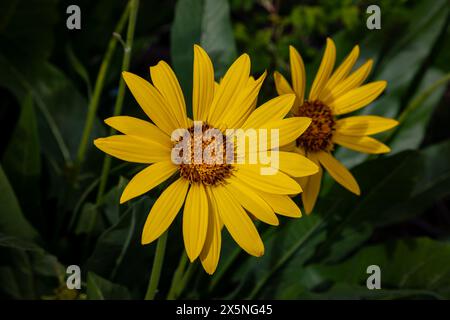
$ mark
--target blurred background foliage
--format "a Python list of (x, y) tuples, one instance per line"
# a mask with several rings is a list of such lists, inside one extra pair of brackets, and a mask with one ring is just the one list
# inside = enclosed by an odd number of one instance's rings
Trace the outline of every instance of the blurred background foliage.
[[(279, 228), (259, 225), (266, 247), (266, 255), (258, 260), (242, 252), (225, 232), (221, 258), (217, 272), (210, 278), (196, 263), (190, 266), (177, 265), (183, 250), (179, 218), (171, 230), (157, 298), (209, 298), (351, 299), (450, 298), (450, 129), (449, 55), (450, 51), (449, 4), (446, 0), (365, 1), (191, 0), (165, 1), (147, 0), (140, 3), (131, 61), (130, 71), (148, 78), (148, 67), (162, 59), (170, 61), (179, 77), (189, 104), (192, 84), (192, 44), (199, 43), (208, 51), (215, 65), (216, 77), (220, 78), (238, 53), (247, 52), (251, 56), (253, 74), (277, 70), (287, 75), (289, 71), (288, 45), (294, 45), (304, 56), (310, 83), (320, 61), (326, 37), (330, 35), (336, 42), (339, 62), (357, 42), (361, 47), (360, 63), (369, 57), (375, 60), (371, 79), (386, 79), (389, 84), (384, 95), (362, 112), (394, 117), (402, 121), (397, 130), (379, 137), (392, 147), (392, 154), (371, 157), (339, 149), (337, 155), (352, 171), (361, 185), (362, 196), (354, 196), (326, 177), (317, 208), (312, 215), (296, 220), (283, 219)], [(92, 139), (108, 134), (101, 120), (112, 115), (117, 96), (124, 49), (122, 39), (112, 34), (127, 5), (126, 1), (7, 0), (0, 3), (0, 110), (2, 135), (0, 149), (0, 297), (10, 299), (143, 299), (150, 274), (155, 245), (140, 246), (140, 233), (149, 209), (163, 186), (136, 200), (119, 206), (120, 191), (139, 167), (113, 160), (104, 194), (98, 197), (98, 189), (104, 154), (93, 148)], [(77, 152), (99, 72), (108, 44), (116, 44), (106, 73), (84, 163), (77, 163)], [(82, 291), (66, 290), (66, 266), (79, 264), (83, 272)], [(366, 29), (366, 7), (371, 4), (380, 5), (382, 30)], [(75, 3), (81, 7), (82, 30), (68, 30), (66, 8)], [(368, 290), (366, 268), (372, 264), (380, 265), (382, 290)], [(126, 93), (123, 114), (145, 118), (131, 95)], [(264, 83), (260, 103), (276, 95), (272, 78)]]

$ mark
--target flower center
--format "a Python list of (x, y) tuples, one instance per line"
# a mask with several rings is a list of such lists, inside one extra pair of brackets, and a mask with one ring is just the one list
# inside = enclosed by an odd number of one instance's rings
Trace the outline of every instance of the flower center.
[[(203, 123), (202, 125), (195, 125), (188, 129), (190, 137), (190, 141), (187, 154), (183, 155), (183, 150), (180, 150), (179, 156), (185, 160), (179, 165), (180, 171), (180, 176), (186, 179), (191, 183), (201, 183), (205, 185), (216, 185), (223, 182), (232, 175), (233, 170), (233, 166), (227, 162), (227, 140), (220, 130), (211, 127), (207, 124)], [(183, 140), (183, 137), (177, 142), (178, 143)]]
[(330, 108), (320, 101), (317, 100), (313, 101), (305, 101), (303, 104), (294, 115), (297, 116), (308, 117), (312, 119), (311, 125), (308, 128), (297, 140), (297, 146), (302, 147), (306, 152), (329, 151), (333, 149), (332, 135), (335, 130), (336, 121)]

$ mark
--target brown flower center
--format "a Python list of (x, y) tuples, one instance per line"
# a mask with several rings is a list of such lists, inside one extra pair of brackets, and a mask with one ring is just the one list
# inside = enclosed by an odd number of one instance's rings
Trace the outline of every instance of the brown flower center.
[(295, 114), (295, 116), (308, 117), (312, 119), (311, 125), (308, 128), (297, 140), (297, 146), (302, 147), (306, 152), (329, 151), (333, 149), (332, 135), (335, 130), (335, 126), (336, 122), (331, 109), (320, 101), (317, 100), (313, 101), (305, 101)]
[[(190, 137), (190, 142), (189, 146), (190, 152), (184, 155), (182, 148), (179, 152), (179, 156), (184, 160), (179, 166), (180, 172), (180, 176), (186, 179), (191, 183), (201, 183), (205, 185), (216, 185), (225, 181), (225, 179), (231, 176), (233, 171), (233, 166), (227, 162), (227, 158), (226, 137), (217, 129), (212, 128), (207, 124), (203, 124), (195, 129), (195, 125), (188, 129)], [(176, 142), (182, 142), (183, 137)]]

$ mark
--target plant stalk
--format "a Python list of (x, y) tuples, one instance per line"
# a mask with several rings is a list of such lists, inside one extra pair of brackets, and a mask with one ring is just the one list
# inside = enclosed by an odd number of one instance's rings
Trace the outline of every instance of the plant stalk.
[[(124, 50), (125, 50), (122, 63), (121, 71), (128, 71), (129, 68), (133, 43), (139, 4), (139, 0), (130, 0), (130, 13), (126, 41)], [(106, 187), (108, 176), (110, 171), (111, 163), (111, 157), (106, 154), (103, 163), (102, 170), (99, 187), (96, 199), (96, 203), (99, 204), (101, 201)], [(117, 116), (121, 114), (125, 95), (125, 83), (122, 77), (120, 75), (118, 94), (115, 104), (114, 109), (113, 116)], [(111, 135), (115, 134), (116, 131), (111, 127), (110, 134)]]
[(155, 297), (159, 283), (160, 276), (164, 258), (167, 239), (168, 235), (168, 230), (158, 239), (158, 241), (151, 274), (145, 297), (145, 300), (153, 300)]
[[(84, 161), (89, 140), (92, 130), (100, 99), (101, 94), (103, 90), (106, 74), (108, 70), (117, 45), (118, 39), (114, 35), (110, 40), (98, 73), (93, 94), (88, 106), (88, 111), (82, 135), (77, 154), (76, 165), (79, 169)], [(131, 0), (130, 0), (120, 19), (115, 28), (114, 33), (121, 33), (128, 19), (129, 15)]]

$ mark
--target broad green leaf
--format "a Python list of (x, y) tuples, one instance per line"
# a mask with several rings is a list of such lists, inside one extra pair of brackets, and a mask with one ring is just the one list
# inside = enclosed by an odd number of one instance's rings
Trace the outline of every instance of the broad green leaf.
[(92, 272), (89, 272), (87, 278), (87, 298), (91, 300), (97, 300), (120, 299), (130, 299), (130, 294), (126, 287), (121, 286), (99, 276)]
[(330, 266), (311, 266), (310, 268), (316, 271), (317, 277), (322, 277), (323, 281), (331, 280), (335, 283), (340, 283), (359, 286), (365, 289), (368, 276), (367, 271), (367, 266), (376, 265), (381, 268), (381, 296), (383, 296), (383, 290), (387, 288), (386, 297), (390, 297), (390, 290), (405, 291), (405, 295), (412, 297), (445, 298), (450, 297), (450, 267), (448, 263), (450, 259), (450, 243), (440, 242), (426, 238), (398, 240), (384, 244), (370, 246), (362, 249), (352, 257), (341, 264)]
[(104, 195), (102, 202), (104, 209), (105, 216), (107, 217), (109, 223), (112, 225), (117, 223), (125, 206), (120, 204), (120, 198), (123, 191), (128, 182), (128, 180), (120, 176), (117, 186), (111, 189), (108, 193)]
[(434, 203), (450, 194), (450, 140), (433, 145), (426, 148), (421, 151), (421, 155), (423, 160), (423, 168), (417, 181), (410, 199), (387, 214), (393, 216), (395, 222), (419, 215), (427, 209)]
[(9, 178), (25, 214), (31, 221), (37, 225), (43, 220), (40, 211), (40, 194), (39, 181), (41, 170), (41, 164), (40, 149), (37, 123), (34, 106), (30, 95), (27, 95), (22, 104), (20, 117), (3, 157), (3, 167)]
[(87, 266), (89, 270), (114, 281), (120, 281), (120, 283), (127, 284), (128, 288), (138, 288), (144, 290), (146, 283), (144, 283), (148, 273), (154, 246), (145, 246), (141, 245), (141, 232), (147, 216), (153, 202), (144, 198), (130, 205), (122, 205), (127, 208), (116, 224), (107, 229), (100, 237), (97, 242), (94, 251), (87, 261)]
[(20, 237), (28, 240), (35, 241), (39, 239), (39, 235), (32, 225), (27, 221), (22, 212), (20, 206), (8, 180), (1, 166), (0, 167), (0, 232), (8, 235)]
[[(401, 123), (394, 133), (393, 139), (389, 140), (389, 144), (393, 153), (409, 149), (417, 149), (424, 139), (430, 119), (439, 103), (445, 90), (445, 86), (446, 82), (441, 82), (443, 74), (440, 70), (430, 69), (424, 77), (416, 95), (411, 100), (407, 107), (402, 113), (399, 119)], [(435, 83), (440, 84), (438, 87)]]
[(47, 296), (58, 295), (57, 292), (61, 287), (65, 285), (64, 279), (65, 275), (64, 267), (60, 264), (56, 257), (48, 253), (40, 247), (29, 241), (19, 238), (0, 234), (0, 255), (1, 259), (0, 274), (0, 282), (3, 284), (0, 287), (0, 295), (16, 299), (39, 299)]
[[(4, 71), (0, 76), (0, 86), (6, 87), (19, 99), (30, 92), (38, 112), (38, 127), (42, 152), (55, 163), (60, 164), (64, 161), (70, 164), (76, 153), (87, 111), (87, 101), (62, 71), (47, 62), (43, 62), (29, 69), (24, 69), (17, 65), (6, 57), (0, 54), (0, 68)], [(104, 129), (97, 120), (94, 126), (92, 138), (103, 135)], [(89, 150), (93, 150), (94, 146), (90, 145)]]
[(20, 238), (4, 234), (5, 233), (0, 233), (0, 247), (10, 248), (15, 249), (26, 251), (44, 252), (43, 249), (34, 243)]
[(173, 66), (183, 89), (187, 105), (191, 106), (193, 69), (193, 44), (201, 45), (207, 52), (213, 62), (216, 78), (223, 76), (227, 68), (229, 67), (236, 56), (236, 49), (230, 19), (228, 0), (178, 0), (175, 11), (175, 19), (172, 25), (171, 34), (171, 53)]
[(98, 218), (99, 214), (98, 206), (94, 203), (86, 202), (83, 206), (80, 213), (74, 232), (79, 235), (82, 234), (86, 234), (90, 232), (95, 232), (96, 223)]

